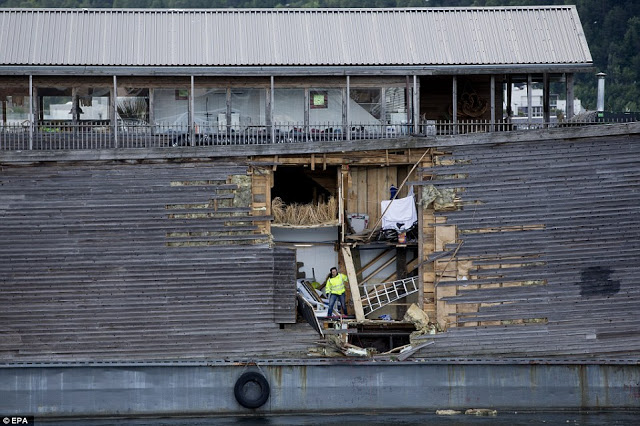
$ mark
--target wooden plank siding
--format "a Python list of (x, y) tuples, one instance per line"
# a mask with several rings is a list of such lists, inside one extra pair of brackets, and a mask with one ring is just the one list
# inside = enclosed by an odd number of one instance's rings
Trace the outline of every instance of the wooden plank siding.
[[(381, 201), (389, 199), (391, 185), (399, 186), (407, 175), (412, 166), (410, 165), (398, 165), (396, 166), (382, 167), (378, 166), (371, 167), (355, 166), (349, 168), (349, 184), (347, 189), (346, 206), (346, 211), (350, 213), (365, 214), (369, 215), (369, 224), (372, 228), (381, 217)], [(410, 188), (405, 183), (405, 187), (400, 190), (398, 197), (406, 197)], [(415, 180), (415, 170), (412, 176), (408, 180)]]
[(295, 323), (295, 256), (292, 250), (270, 248), (267, 234), (260, 233), (259, 223), (271, 220), (263, 208), (258, 216), (252, 207), (251, 178), (246, 165), (202, 160), (197, 162), (145, 164), (111, 163), (51, 163), (34, 167), (3, 166), (0, 176), (0, 303), (7, 308), (0, 313), (0, 361), (13, 361), (169, 359), (238, 356), (273, 356), (306, 351), (314, 336), (307, 324), (288, 325), (282, 330), (279, 323)]
[[(640, 292), (640, 190), (640, 136), (636, 134), (596, 138), (543, 140), (537, 142), (471, 145), (442, 148), (434, 166), (422, 169), (422, 173), (435, 178), (422, 184), (456, 191), (455, 209), (435, 211), (436, 223), (430, 224), (428, 218), (434, 211), (424, 210), (424, 225), (435, 227), (436, 239), (440, 229), (456, 228), (456, 241), (446, 241), (441, 250), (450, 250), (449, 255), (436, 261), (436, 276), (441, 263), (457, 264), (455, 270), (438, 283), (438, 318), (458, 327), (432, 337), (436, 343), (421, 351), (419, 357), (492, 355), (515, 356), (575, 356), (622, 357), (637, 356), (640, 350), (639, 314)], [(459, 252), (451, 256), (460, 243)]]

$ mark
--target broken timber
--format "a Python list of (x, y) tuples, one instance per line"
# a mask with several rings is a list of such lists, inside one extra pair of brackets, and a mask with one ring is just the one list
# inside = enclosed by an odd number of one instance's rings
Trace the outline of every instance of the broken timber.
[(357, 322), (363, 322), (365, 318), (364, 312), (361, 300), (361, 296), (359, 290), (356, 271), (354, 265), (350, 247), (346, 246), (342, 246), (341, 249), (347, 274), (351, 295), (353, 301), (355, 314)]

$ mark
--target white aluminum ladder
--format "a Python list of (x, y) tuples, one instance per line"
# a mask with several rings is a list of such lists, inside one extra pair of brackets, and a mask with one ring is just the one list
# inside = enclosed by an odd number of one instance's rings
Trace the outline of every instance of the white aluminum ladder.
[(363, 295), (361, 300), (365, 316), (395, 301), (414, 293), (418, 291), (418, 275), (400, 280), (385, 283), (371, 284), (364, 284), (362, 290)]

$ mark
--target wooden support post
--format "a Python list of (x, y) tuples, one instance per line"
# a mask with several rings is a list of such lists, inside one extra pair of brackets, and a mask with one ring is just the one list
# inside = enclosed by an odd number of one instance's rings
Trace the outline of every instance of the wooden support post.
[[(407, 277), (407, 250), (406, 246), (396, 246), (396, 269), (397, 279), (403, 279)], [(395, 306), (395, 318), (402, 318), (406, 312), (406, 306)]]
[(453, 126), (453, 134), (457, 134), (458, 132), (457, 126), (458, 122), (457, 117), (457, 101), (458, 95), (457, 78), (454, 74), (452, 77), (452, 105), (453, 109), (452, 113), (453, 117), (452, 116)]
[(274, 143), (276, 142), (275, 133), (276, 131), (273, 120), (274, 96), (274, 76), (270, 76), (270, 85), (269, 94), (267, 100), (267, 108), (268, 114), (267, 118), (268, 124), (270, 128), (271, 142)]
[(403, 279), (407, 277), (407, 261), (406, 263), (407, 255), (407, 251), (406, 246), (397, 246), (396, 251), (397, 249), (396, 260), (396, 271), (397, 279)]
[(546, 128), (548, 127), (548, 123), (550, 123), (550, 88), (549, 73), (543, 73), (543, 127)]
[(491, 75), (490, 84), (490, 106), (491, 112), (490, 121), (491, 127), (490, 125), (491, 130), (489, 131), (494, 132), (495, 130), (496, 115), (495, 82), (495, 75)]
[(112, 120), (113, 125), (114, 145), (115, 148), (118, 148), (118, 123), (117, 116), (118, 118), (117, 109), (117, 95), (118, 97), (117, 88), (117, 78), (114, 74), (113, 79), (113, 94), (112, 98), (113, 100), (113, 104), (110, 113), (110, 117)]
[(314, 171), (315, 169), (315, 154), (311, 154), (311, 170)]
[[(511, 124), (511, 118), (513, 114), (513, 111), (511, 106), (512, 100), (512, 76), (508, 74), (506, 83), (507, 87), (507, 99), (506, 103), (507, 111), (507, 122)], [(508, 129), (500, 129), (503, 130), (503, 131)]]
[(194, 89), (195, 91), (194, 77), (192, 74), (190, 77), (190, 84), (188, 102), (188, 116), (189, 124), (188, 129), (190, 137), (190, 145), (195, 147), (195, 133), (196, 135), (195, 126), (195, 96)]
[(567, 120), (571, 119), (574, 115), (574, 77), (572, 73), (566, 74), (566, 107), (565, 116)]
[(354, 309), (357, 322), (363, 322), (365, 318), (357, 278), (350, 247), (346, 246), (342, 246), (341, 249), (349, 282)]
[(528, 112), (527, 117), (527, 121), (530, 125), (531, 124), (533, 115), (533, 111), (532, 104), (533, 103), (532, 98), (533, 83), (532, 76), (533, 75), (529, 74), (527, 76), (527, 110)]
[(39, 108), (34, 108), (37, 104), (36, 97), (33, 95), (38, 93), (34, 93), (33, 79), (33, 75), (29, 74), (29, 100), (30, 98), (29, 107), (29, 120), (30, 124), (29, 127), (29, 150), (33, 150), (33, 141), (36, 119), (36, 114)]

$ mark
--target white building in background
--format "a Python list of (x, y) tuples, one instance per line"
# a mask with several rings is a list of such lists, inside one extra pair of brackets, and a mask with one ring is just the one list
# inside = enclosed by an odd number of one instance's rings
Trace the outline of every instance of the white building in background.
[[(528, 111), (529, 107), (528, 102), (527, 84), (521, 85), (513, 85), (512, 89), (511, 108), (514, 116), (528, 116)], [(532, 117), (543, 117), (543, 88), (532, 88)], [(558, 112), (566, 113), (566, 99), (559, 99), (559, 95), (551, 93), (549, 97), (551, 113), (551, 117), (556, 117)], [(574, 114), (578, 114), (584, 111), (580, 99), (574, 99)], [(503, 99), (507, 100), (506, 92)], [(503, 104), (504, 109), (506, 112), (506, 104)]]

